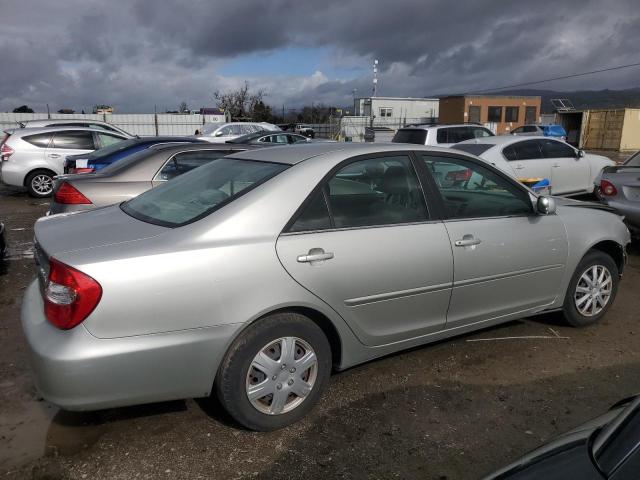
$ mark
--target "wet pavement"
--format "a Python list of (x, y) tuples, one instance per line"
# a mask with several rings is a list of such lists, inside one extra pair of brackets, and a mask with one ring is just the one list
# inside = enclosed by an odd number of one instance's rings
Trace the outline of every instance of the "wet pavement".
[[(0, 220), (6, 224), (11, 256), (0, 272), (0, 479), (24, 479), (239, 478), (452, 479), (474, 479), (511, 461), (537, 445), (599, 414), (619, 399), (640, 392), (640, 257), (635, 246), (615, 305), (599, 325), (585, 329), (566, 328), (555, 315), (527, 319), (393, 355), (334, 375), (324, 399), (308, 418), (289, 428), (271, 433), (251, 433), (233, 425), (213, 400), (188, 400), (86, 413), (64, 412), (38, 398), (31, 377), (24, 340), (18, 320), (22, 293), (35, 274), (32, 256), (33, 221), (46, 211), (46, 201), (31, 199), (19, 191), (0, 186)], [(491, 340), (499, 337), (547, 337), (534, 339)]]

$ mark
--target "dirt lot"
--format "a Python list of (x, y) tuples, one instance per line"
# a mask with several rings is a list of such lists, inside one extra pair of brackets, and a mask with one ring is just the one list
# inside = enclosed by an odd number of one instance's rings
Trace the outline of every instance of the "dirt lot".
[[(32, 223), (46, 211), (46, 202), (32, 200), (16, 190), (0, 187), (0, 218), (7, 226), (11, 258), (0, 274), (0, 478), (70, 479), (99, 478), (235, 478), (472, 479), (506, 464), (542, 442), (597, 415), (619, 399), (640, 391), (640, 294), (640, 255), (632, 253), (615, 306), (599, 325), (585, 329), (567, 328), (554, 317), (532, 318), (395, 355), (334, 375), (328, 392), (310, 418), (288, 429), (266, 434), (239, 430), (210, 402), (190, 400), (83, 414), (64, 412), (38, 399), (30, 375), (26, 349), (19, 323), (19, 310), (23, 291), (34, 275), (32, 255)], [(472, 341), (506, 336), (555, 336), (554, 331), (563, 338)]]

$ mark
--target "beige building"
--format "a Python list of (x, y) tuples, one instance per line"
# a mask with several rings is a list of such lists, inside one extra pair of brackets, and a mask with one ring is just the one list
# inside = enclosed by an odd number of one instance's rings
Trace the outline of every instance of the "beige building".
[(508, 133), (515, 128), (524, 124), (540, 123), (541, 97), (537, 96), (478, 95), (457, 95), (440, 98), (440, 106), (439, 123), (476, 123), (485, 125), (489, 124), (496, 134)]

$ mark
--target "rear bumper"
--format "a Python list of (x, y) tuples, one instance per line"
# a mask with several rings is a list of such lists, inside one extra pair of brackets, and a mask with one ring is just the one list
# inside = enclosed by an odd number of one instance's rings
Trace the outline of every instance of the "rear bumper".
[(37, 280), (27, 288), (22, 307), (22, 324), (29, 348), (37, 387), (42, 396), (53, 404), (68, 410), (89, 410), (162, 401), (206, 396), (210, 393), (218, 366), (229, 344), (241, 325), (230, 325), (149, 335), (104, 339), (92, 336), (82, 324), (70, 330), (60, 330), (50, 325), (44, 316), (42, 300)]

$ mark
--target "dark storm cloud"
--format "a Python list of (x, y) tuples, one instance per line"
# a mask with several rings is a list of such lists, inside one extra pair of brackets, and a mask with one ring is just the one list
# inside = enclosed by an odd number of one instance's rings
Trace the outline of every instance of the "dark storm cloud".
[[(393, 2), (366, 0), (327, 0), (323, 2), (280, 0), (205, 1), (151, 0), (101, 2), (96, 0), (20, 1), (0, 1), (0, 15), (5, 26), (0, 31), (0, 53), (4, 62), (0, 82), (0, 109), (8, 109), (24, 102), (34, 106), (89, 108), (96, 103), (113, 103), (120, 112), (175, 108), (182, 99), (192, 106), (208, 104), (215, 89), (233, 88), (246, 78), (220, 76), (218, 72), (223, 63), (244, 54), (268, 52), (287, 47), (326, 47), (333, 55), (306, 77), (288, 75), (286, 65), (282, 65), (282, 75), (260, 75), (260, 65), (256, 62), (256, 73), (247, 78), (255, 88), (265, 88), (273, 105), (296, 105), (314, 102), (349, 104), (353, 88), (361, 95), (369, 94), (371, 83), (369, 73), (344, 80), (329, 77), (327, 62), (348, 76), (346, 66), (358, 66), (367, 73), (374, 57), (381, 60), (380, 94), (410, 96), (478, 90), (639, 61), (640, 17), (635, 2), (582, 0), (521, 2), (505, 1), (397, 0)], [(541, 86), (539, 88), (607, 88), (638, 86), (639, 68)]]

